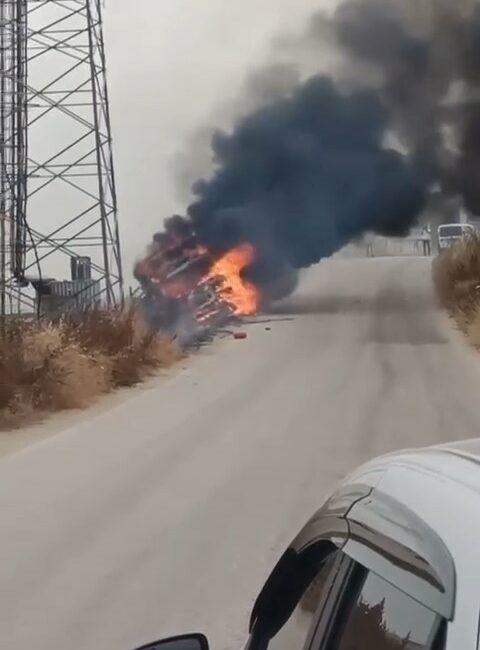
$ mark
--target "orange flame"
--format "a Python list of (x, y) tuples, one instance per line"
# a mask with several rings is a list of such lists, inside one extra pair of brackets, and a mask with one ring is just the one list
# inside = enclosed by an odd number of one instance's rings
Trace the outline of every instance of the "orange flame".
[(213, 264), (206, 279), (216, 278), (220, 278), (220, 285), (217, 291), (218, 295), (233, 308), (236, 315), (248, 315), (256, 312), (260, 301), (260, 294), (256, 287), (251, 283), (241, 277), (241, 272), (254, 261), (255, 252), (253, 247), (249, 244), (243, 244), (231, 250)]

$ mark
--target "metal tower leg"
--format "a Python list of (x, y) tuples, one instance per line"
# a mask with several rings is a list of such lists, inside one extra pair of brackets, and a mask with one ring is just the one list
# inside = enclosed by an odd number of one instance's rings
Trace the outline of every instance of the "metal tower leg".
[(102, 0), (0, 0), (0, 55), (1, 59), (0, 98), (0, 154), (1, 174), (0, 197), (0, 309), (9, 310), (8, 301), (14, 299), (26, 305), (33, 302), (31, 292), (22, 286), (24, 278), (67, 278), (70, 268), (70, 258), (85, 255), (91, 257), (92, 278), (99, 298), (109, 307), (123, 302), (123, 283), (110, 119), (102, 22)]

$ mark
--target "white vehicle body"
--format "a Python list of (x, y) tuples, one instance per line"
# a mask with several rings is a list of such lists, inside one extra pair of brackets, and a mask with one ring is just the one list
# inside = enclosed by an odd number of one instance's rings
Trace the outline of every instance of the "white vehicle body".
[(422, 449), (408, 451), (379, 458), (360, 468), (347, 479), (347, 483), (366, 483), (391, 496), (411, 510), (431, 528), (444, 542), (454, 560), (456, 575), (456, 592), (455, 615), (448, 627), (447, 650), (479, 650), (480, 591), (480, 439)]
[(465, 237), (474, 234), (476, 231), (473, 225), (466, 223), (451, 223), (449, 224), (443, 224), (438, 227), (438, 240), (440, 249), (445, 249)]
[[(396, 453), (378, 458), (362, 466), (343, 481), (297, 536), (275, 568), (255, 604), (250, 625), (251, 635), (246, 650), (280, 650), (354, 650), (358, 648), (418, 650), (479, 650), (480, 624), (480, 569), (479, 554), (480, 524), (480, 440)], [(287, 621), (279, 613), (291, 610), (297, 575), (312, 577), (320, 586), (312, 616), (303, 627), (299, 622), (306, 619), (296, 615), (308, 590), (301, 597), (293, 613)], [(355, 612), (366, 605), (371, 611), (381, 606), (384, 623), (375, 627), (378, 637), (372, 637), (372, 628), (362, 643), (357, 643), (359, 630)], [(272, 619), (275, 624), (275, 635), (265, 644), (265, 632)], [(438, 628), (431, 622), (435, 614), (442, 618)], [(317, 574), (321, 553), (327, 553)], [(361, 577), (360, 587), (356, 577), (359, 573)]]
[[(480, 439), (397, 453), (381, 457), (362, 466), (344, 480), (303, 528), (283, 554), (267, 580), (253, 607), (246, 650), (480, 650), (480, 443)], [(142, 650), (210, 650), (205, 637), (191, 636), (154, 643)]]

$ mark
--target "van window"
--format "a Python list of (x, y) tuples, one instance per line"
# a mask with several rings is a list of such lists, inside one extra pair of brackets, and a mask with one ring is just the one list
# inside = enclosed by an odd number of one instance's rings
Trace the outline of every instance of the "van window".
[(462, 225), (451, 225), (449, 226), (439, 226), (438, 233), (440, 237), (461, 237), (463, 233)]
[(337, 628), (334, 641), (328, 650), (436, 650), (443, 647), (444, 640), (440, 635), (441, 617), (372, 572), (368, 572), (353, 597), (352, 602), (348, 604), (343, 619)]

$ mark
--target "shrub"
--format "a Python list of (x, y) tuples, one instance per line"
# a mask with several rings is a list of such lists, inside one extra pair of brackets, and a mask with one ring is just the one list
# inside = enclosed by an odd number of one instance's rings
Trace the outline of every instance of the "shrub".
[(36, 414), (67, 409), (86, 407), (99, 396), (121, 386), (131, 386), (141, 381), (159, 369), (170, 365), (180, 358), (180, 351), (176, 344), (165, 336), (150, 331), (133, 311), (107, 311), (93, 310), (77, 314), (70, 314), (52, 323), (14, 319), (7, 319), (0, 324), (0, 427), (7, 428), (20, 424)]

